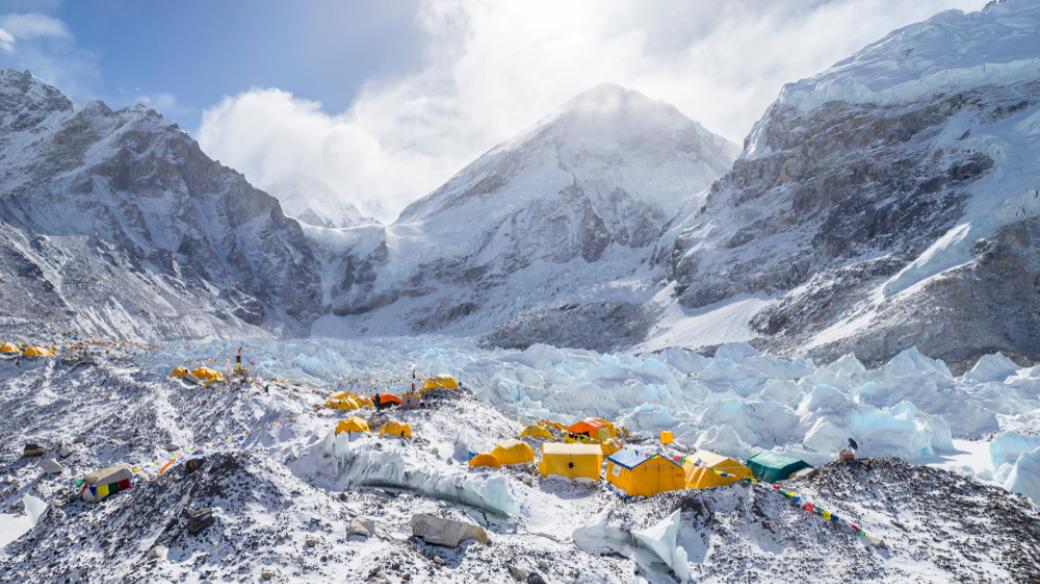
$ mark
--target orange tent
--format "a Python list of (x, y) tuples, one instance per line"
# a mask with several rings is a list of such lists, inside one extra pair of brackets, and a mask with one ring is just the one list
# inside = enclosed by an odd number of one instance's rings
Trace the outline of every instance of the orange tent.
[(398, 396), (388, 393), (377, 393), (372, 398), (374, 405), (377, 409), (381, 409), (389, 407), (393, 405), (402, 405), (402, 400)]

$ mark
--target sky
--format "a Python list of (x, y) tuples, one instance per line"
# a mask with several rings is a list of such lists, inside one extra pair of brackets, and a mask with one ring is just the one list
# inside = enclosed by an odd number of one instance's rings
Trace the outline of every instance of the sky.
[(739, 143), (786, 83), (810, 76), (893, 30), (946, 9), (977, 10), (986, 0), (704, 0), (681, 2), (666, 0), (305, 0), (185, 0), (162, 2), (127, 0), (0, 0), (0, 66), (28, 69), (80, 103), (98, 98), (115, 107), (145, 103), (180, 124), (211, 156), (240, 171), (260, 188), (289, 183), (299, 174), (322, 182), (368, 215), (391, 221), (404, 206), (436, 188), (481, 153), (550, 116), (568, 99), (602, 82), (618, 83), (670, 103), (717, 134)]

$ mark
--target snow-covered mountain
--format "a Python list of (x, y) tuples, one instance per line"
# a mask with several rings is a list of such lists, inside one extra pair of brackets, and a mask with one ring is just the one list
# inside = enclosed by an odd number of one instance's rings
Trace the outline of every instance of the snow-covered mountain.
[(590, 298), (602, 299), (604, 288), (638, 270), (667, 223), (682, 209), (698, 205), (707, 186), (730, 167), (738, 148), (685, 117), (674, 107), (618, 86), (606, 83), (576, 97), (532, 130), (487, 152), (430, 195), (408, 206), (377, 242), (366, 238), (360, 250), (347, 255), (331, 294), (339, 315), (372, 313), (350, 327), (386, 327), (389, 320), (420, 330), (449, 329), (484, 332), (529, 309), (570, 303), (585, 306)]
[(668, 266), (682, 314), (700, 314), (754, 301), (755, 310), (731, 311), (766, 347), (832, 357), (850, 351), (873, 363), (915, 344), (925, 353), (956, 363), (972, 362), (979, 354), (995, 351), (1040, 358), (1040, 297), (1036, 280), (1040, 267), (1040, 100), (1040, 4), (1030, 0), (1009, 0), (970, 14), (952, 10), (894, 32), (817, 76), (788, 85), (754, 128), (732, 170), (714, 184), (703, 207), (679, 222), (663, 239), (659, 256)]
[(285, 214), (303, 223), (319, 227), (334, 228), (344, 228), (378, 223), (375, 219), (365, 216), (351, 203), (324, 182), (312, 176), (303, 174), (294, 174), (268, 185), (262, 185), (265, 191), (278, 199)]
[(311, 318), (319, 307), (320, 291), (317, 261), (297, 222), (285, 217), (275, 199), (249, 185), (240, 174), (206, 157), (194, 140), (154, 111), (140, 106), (114, 111), (97, 101), (78, 108), (59, 91), (26, 72), (0, 71), (0, 319), (5, 329), (28, 328), (38, 334), (47, 326), (78, 329), (81, 333), (146, 339), (260, 334), (259, 326)]

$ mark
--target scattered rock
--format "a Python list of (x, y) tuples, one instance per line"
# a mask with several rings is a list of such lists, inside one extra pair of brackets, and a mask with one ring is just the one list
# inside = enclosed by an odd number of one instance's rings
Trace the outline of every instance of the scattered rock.
[(527, 584), (547, 584), (544, 578), (536, 572), (533, 572), (528, 575), (527, 580)]
[(549, 565), (548, 561), (544, 559), (539, 558), (536, 563), (539, 568), (544, 569), (542, 570), (548, 569)]
[(168, 548), (164, 545), (160, 544), (156, 544), (149, 550), (148, 557), (162, 560), (167, 558), (168, 552)]
[(57, 452), (60, 458), (66, 458), (71, 455), (74, 451), (70, 446), (63, 444), (59, 448)]
[(215, 519), (212, 514), (212, 509), (207, 508), (192, 510), (188, 511), (189, 519), (187, 526), (188, 533), (194, 535), (202, 531), (214, 523)]
[(74, 443), (85, 443), (86, 439), (84, 435), (80, 434), (80, 435), (75, 436), (73, 440)]
[(164, 446), (165, 450), (169, 451), (170, 452), (175, 452), (180, 449), (179, 448), (176, 444), (171, 442), (172, 443), (169, 443)]
[(194, 472), (203, 466), (205, 462), (205, 459), (199, 458), (194, 458), (188, 460), (185, 464), (185, 470), (186, 474), (190, 474)]
[(53, 459), (45, 459), (41, 460), (39, 465), (44, 472), (48, 474), (59, 474), (64, 471), (64, 467), (60, 463)]
[(476, 525), (426, 514), (418, 514), (412, 516), (411, 523), (413, 535), (422, 539), (427, 543), (449, 547), (458, 547), (461, 541), (468, 539), (473, 539), (485, 544), (490, 543), (487, 533), (484, 529)]
[(523, 570), (511, 564), (508, 564), (507, 567), (511, 575), (515, 580), (523, 582), (527, 580), (528, 574)]
[(307, 538), (304, 543), (306, 547), (315, 547), (317, 544), (317, 540), (313, 538)]
[(347, 525), (347, 531), (348, 535), (355, 535), (367, 538), (371, 536), (372, 532), (366, 522), (355, 518), (350, 521)]
[(40, 445), (33, 443), (26, 443), (23, 449), (22, 457), (24, 458), (41, 456), (46, 453), (46, 448)]
[(273, 578), (275, 574), (272, 572), (265, 569), (261, 571), (260, 578), (265, 581), (269, 580)]
[(442, 557), (438, 555), (434, 555), (432, 558), (433, 562), (439, 565), (445, 565), (446, 561)]

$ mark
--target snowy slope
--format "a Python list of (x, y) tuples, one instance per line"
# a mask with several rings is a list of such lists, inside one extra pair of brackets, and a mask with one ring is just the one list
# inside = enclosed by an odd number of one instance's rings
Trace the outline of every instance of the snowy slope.
[[(345, 262), (334, 309), (339, 315), (373, 314), (341, 323), (352, 329), (386, 327), (388, 322), (402, 322), (413, 329), (485, 332), (526, 311), (539, 312), (564, 304), (622, 303), (633, 308), (645, 299), (646, 291), (599, 291), (605, 284), (646, 270), (640, 266), (667, 223), (679, 210), (697, 202), (710, 182), (728, 169), (737, 148), (682, 115), (674, 107), (609, 83), (579, 95), (534, 129), (489, 151), (428, 196), (410, 205), (386, 231), (385, 240), (370, 255), (354, 254)], [(320, 330), (333, 333), (336, 323)]]
[(0, 286), (1, 326), (40, 333), (44, 325), (110, 337), (142, 339), (223, 336), (262, 333), (257, 327), (310, 318), (319, 307), (320, 286), (317, 262), (298, 224), (284, 216), (276, 200), (250, 186), (239, 174), (206, 157), (190, 137), (155, 112), (141, 106), (114, 111), (97, 101), (77, 108), (56, 89), (25, 72), (3, 71), (0, 75)]
[(278, 199), (285, 213), (303, 223), (314, 226), (330, 228), (343, 228), (378, 223), (377, 221), (364, 215), (351, 203), (333, 190), (329, 185), (309, 175), (297, 174), (282, 179), (274, 183), (262, 186), (265, 191)]
[[(20, 513), (24, 494), (37, 495), (52, 506), (39, 524), (0, 550), (8, 579), (153, 581), (214, 580), (445, 582), (510, 581), (512, 571), (535, 572), (546, 581), (673, 582), (673, 571), (660, 560), (663, 547), (646, 538), (677, 510), (676, 541), (693, 581), (724, 582), (755, 580), (786, 582), (856, 580), (876, 582), (1031, 582), (1040, 576), (1040, 517), (1036, 505), (997, 486), (981, 484), (968, 468), (952, 472), (884, 457), (821, 465), (816, 473), (785, 484), (803, 498), (857, 523), (885, 544), (871, 547), (847, 529), (828, 525), (767, 488), (742, 485), (624, 500), (604, 486), (540, 478), (530, 467), (470, 470), (465, 456), (516, 434), (524, 422), (547, 415), (567, 422), (590, 414), (607, 415), (629, 426), (645, 447), (660, 428), (677, 428), (678, 452), (690, 452), (695, 444), (736, 456), (738, 442), (720, 440), (713, 424), (723, 421), (755, 446), (797, 452), (822, 447), (815, 462), (826, 462), (850, 431), (868, 456), (897, 453), (981, 407), (1011, 409), (1024, 434), (1002, 433), (988, 445), (994, 461), (1014, 457), (1015, 488), (1040, 477), (1040, 470), (1027, 464), (1040, 448), (1018, 452), (1037, 439), (1040, 378), (993, 355), (968, 375), (954, 379), (944, 364), (909, 353), (874, 371), (849, 358), (825, 367), (758, 354), (745, 345), (723, 347), (713, 359), (678, 349), (639, 358), (536, 346), (524, 351), (484, 351), (450, 340), (403, 338), (347, 342), (320, 339), (247, 343), (246, 354), (265, 381), (274, 375), (299, 380), (201, 388), (164, 377), (173, 364), (229, 356), (236, 343), (178, 343), (124, 357), (94, 352), (95, 364), (53, 361), (15, 363), (0, 359), (0, 433), (8, 445), (0, 454), (0, 515)], [(423, 374), (440, 371), (458, 373), (468, 389), (463, 399), (433, 401), (417, 411), (359, 412), (374, 425), (391, 416), (413, 424), (413, 441), (378, 436), (332, 437), (329, 430), (347, 413), (313, 409), (335, 388), (373, 391), (371, 381), (406, 376), (414, 366)], [(119, 461), (143, 464), (216, 439), (196, 470), (179, 463), (162, 475), (146, 468), (135, 488), (94, 505), (78, 500), (74, 480), (89, 470)], [(411, 536), (410, 519), (415, 513), (433, 513), (486, 527), (491, 544), (465, 543), (458, 550), (429, 545)], [(24, 442), (42, 443), (66, 469), (60, 476), (41, 473), (38, 460), (18, 458)], [(875, 406), (917, 387), (937, 387), (937, 392), (915, 392), (886, 419)], [(197, 534), (188, 533), (189, 512), (210, 508), (215, 522)], [(352, 520), (372, 520), (375, 533), (366, 538), (346, 533)], [(832, 443), (820, 423), (849, 424)], [(55, 457), (58, 443), (71, 447), (67, 458)], [(603, 397), (595, 402), (577, 398), (593, 393)], [(647, 398), (662, 406), (640, 405)]]
[(874, 363), (913, 345), (960, 366), (996, 349), (1031, 359), (1040, 356), (1039, 299), (1028, 282), (1038, 266), (1035, 249), (1040, 185), (1040, 99), (1040, 41), (1040, 4), (1031, 0), (1010, 0), (971, 14), (948, 12), (897, 31), (815, 77), (788, 85), (753, 129), (734, 168), (711, 188), (704, 208), (684, 218), (662, 240), (658, 258), (668, 266), (680, 306), (685, 312), (751, 295), (772, 301), (746, 321), (764, 347), (833, 357), (851, 350)]

